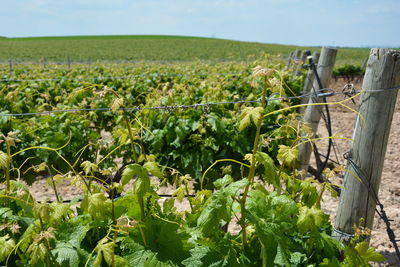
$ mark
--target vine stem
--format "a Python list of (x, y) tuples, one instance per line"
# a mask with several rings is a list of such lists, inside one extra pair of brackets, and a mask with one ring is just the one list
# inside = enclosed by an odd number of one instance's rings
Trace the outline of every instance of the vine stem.
[(11, 156), (11, 150), (10, 145), (7, 141), (6, 143), (7, 155), (7, 165), (5, 170), (6, 180), (6, 189), (7, 195), (10, 190), (10, 174)]
[[(260, 136), (263, 117), (262, 117), (257, 121), (256, 128), (256, 134), (253, 145), (251, 163), (248, 178), (247, 177), (249, 184), (245, 187), (243, 195), (240, 201), (241, 213), (241, 217), (240, 222), (241, 220), (242, 235), (242, 239), (243, 247), (245, 248), (247, 244), (247, 239), (246, 228), (247, 226), (245, 221), (246, 217), (245, 212), (246, 201), (250, 188), (254, 181), (255, 172), (256, 166), (255, 154), (257, 153)], [(270, 84), (266, 76), (265, 79), (265, 85), (267, 85), (263, 88), (262, 97), (262, 107), (265, 108), (266, 104), (266, 87)]]

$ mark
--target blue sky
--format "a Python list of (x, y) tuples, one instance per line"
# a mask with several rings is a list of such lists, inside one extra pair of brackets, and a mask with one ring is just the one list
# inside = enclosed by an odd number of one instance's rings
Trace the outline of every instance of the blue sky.
[(271, 43), (306, 45), (363, 46), (379, 46), (400, 47), (400, 0), (242, 0), (213, 1), (209, 0), (121, 0), (2, 0), (2, 13), (0, 17), (0, 35), (10, 37), (37, 36), (89, 35), (146, 34), (182, 35), (212, 37), (237, 40)]

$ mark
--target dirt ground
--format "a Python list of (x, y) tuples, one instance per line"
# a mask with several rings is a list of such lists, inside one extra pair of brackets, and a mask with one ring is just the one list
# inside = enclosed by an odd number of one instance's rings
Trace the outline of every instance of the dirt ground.
[[(393, 220), (391, 224), (395, 232), (397, 239), (400, 239), (400, 211), (399, 207), (400, 193), (400, 184), (397, 180), (400, 174), (400, 155), (399, 151), (400, 145), (400, 103), (397, 103), (397, 107), (393, 119), (386, 155), (379, 194), (380, 200), (383, 204), (388, 217)], [(400, 266), (400, 262), (398, 261), (393, 247), (387, 235), (385, 225), (376, 215), (370, 244), (385, 256), (389, 260), (374, 266)], [(335, 106), (330, 108), (332, 121), (333, 133), (344, 137), (351, 138), (356, 114), (342, 107)], [(40, 201), (54, 199), (52, 190), (45, 186), (45, 180), (39, 180), (32, 185), (32, 193), (36, 199)], [(323, 209), (330, 215), (333, 222), (335, 215), (339, 200), (331, 197), (328, 193), (324, 195)], [(338, 157), (334, 159), (345, 165), (342, 154), (349, 150), (350, 141), (346, 140), (336, 140)], [(64, 183), (59, 189), (64, 199), (71, 199), (72, 197), (80, 194), (79, 190)], [(331, 87), (337, 92), (341, 92), (346, 83), (343, 79), (336, 81), (332, 81)], [(328, 99), (329, 103), (335, 100), (342, 100), (346, 97), (343, 95), (338, 95)], [(326, 131), (321, 123), (319, 130), (320, 136), (326, 136)], [(333, 182), (337, 184), (342, 184), (342, 177), (333, 178)], [(162, 188), (159, 193), (171, 192), (171, 188)], [(178, 208), (183, 209), (187, 208), (188, 204), (184, 201)], [(354, 85), (357, 90), (361, 90), (361, 83), (359, 82)], [(350, 104), (355, 108), (357, 105)], [(325, 146), (321, 142), (321, 147)]]

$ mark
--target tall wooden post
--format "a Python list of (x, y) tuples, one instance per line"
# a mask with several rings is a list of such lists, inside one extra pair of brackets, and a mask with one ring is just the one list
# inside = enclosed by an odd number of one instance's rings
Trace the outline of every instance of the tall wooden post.
[(301, 76), (301, 70), (306, 60), (307, 56), (310, 52), (309, 50), (305, 50), (301, 51), (300, 57), (297, 60), (296, 68), (294, 72), (294, 76)]
[[(315, 79), (315, 73), (310, 68), (305, 79), (302, 95), (306, 95), (310, 93), (312, 87)], [(313, 62), (317, 63), (319, 59), (320, 55), (320, 53), (316, 51), (311, 55)], [(301, 104), (305, 104), (308, 103), (309, 99), (309, 97), (306, 97), (301, 99)], [(298, 113), (303, 114), (305, 110), (305, 109), (303, 106)]]
[(288, 57), (287, 66), (286, 64), (286, 69), (289, 69), (291, 65), (293, 57), (294, 52), (290, 52), (289, 56)]
[[(333, 67), (336, 59), (337, 49), (325, 47), (322, 47), (321, 54), (318, 62), (317, 71), (318, 75), (323, 88), (325, 88), (329, 85), (332, 74)], [(314, 137), (317, 131), (322, 112), (322, 106), (315, 106), (307, 106), (304, 116), (304, 121), (307, 125), (311, 127), (313, 135), (312, 137)], [(306, 142), (299, 146), (299, 170), (308, 170), (309, 163), (312, 151), (312, 145), (310, 142)], [(312, 87), (315, 89), (312, 93), (308, 103), (310, 104), (323, 102), (323, 98), (317, 96), (318, 94), (317, 90), (320, 89), (319, 82), (315, 79)]]
[[(373, 220), (376, 206), (376, 202), (373, 195), (367, 187), (369, 184), (374, 192), (378, 193), (389, 134), (398, 91), (392, 88), (400, 86), (400, 51), (385, 49), (371, 49), (362, 88), (366, 91), (362, 94), (359, 111), (360, 115), (356, 120), (351, 147), (348, 154), (351, 159), (360, 169), (364, 174), (366, 181), (366, 185), (359, 181), (360, 177), (356, 178), (356, 168), (351, 164), (349, 164), (344, 178), (344, 187), (342, 191), (338, 208), (333, 236), (339, 240), (347, 242), (350, 236), (354, 233), (353, 228), (354, 225), (365, 227), (371, 229), (373, 225)], [(363, 225), (359, 225), (361, 217), (364, 219)]]

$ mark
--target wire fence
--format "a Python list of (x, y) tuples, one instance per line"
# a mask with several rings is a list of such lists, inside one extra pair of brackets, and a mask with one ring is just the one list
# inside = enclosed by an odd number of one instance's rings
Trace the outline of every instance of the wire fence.
[(84, 65), (89, 66), (101, 64), (108, 65), (113, 65), (148, 64), (168, 64), (191, 63), (201, 62), (204, 63), (227, 63), (232, 62), (239, 63), (243, 62), (244, 63), (254, 62), (256, 59), (247, 58), (243, 57), (244, 58), (237, 58), (233, 59), (225, 58), (218, 58), (208, 59), (204, 58), (182, 59), (138, 59), (114, 60), (100, 59), (96, 60), (92, 59), (77, 59), (67, 58), (64, 60), (56, 60), (45, 58), (38, 60), (25, 61), (12, 59), (0, 59), (0, 67), (6, 68), (12, 71), (19, 66), (27, 67), (25, 66), (41, 66), (45, 68), (49, 68), (53, 66), (63, 66), (70, 68), (74, 66), (80, 66)]
[[(260, 103), (261, 99), (257, 100), (246, 100), (232, 101), (214, 102), (200, 103), (185, 105), (175, 104), (177, 105), (172, 105), (149, 107), (138, 107), (120, 108), (120, 110), (129, 111), (155, 110), (165, 110), (184, 109), (188, 109), (204, 107), (207, 108), (211, 106), (220, 105), (237, 104), (256, 103)], [(55, 113), (68, 113), (86, 111), (86, 112), (93, 111), (102, 111), (106, 112), (108, 111), (112, 111), (112, 108), (83, 108), (79, 109), (52, 110), (46, 111), (37, 112), (19, 113), (0, 113), (0, 117), (34, 116), (37, 115), (49, 115)], [(308, 93), (308, 94), (297, 96), (290, 96), (271, 98), (266, 99), (270, 101), (289, 100), (294, 99), (309, 98), (313, 96), (313, 93)], [(332, 89), (327, 89), (320, 90), (316, 97), (328, 97), (344, 93), (325, 92)]]
[(245, 75), (249, 75), (249, 72), (233, 72), (231, 73), (210, 73), (212, 74), (204, 73), (183, 74), (181, 73), (154, 73), (140, 74), (124, 76), (104, 76), (94, 77), (74, 78), (62, 77), (52, 78), (30, 79), (0, 79), (0, 83), (21, 82), (19, 83), (28, 82), (40, 82), (63, 81), (87, 81), (110, 80), (133, 80), (139, 78), (150, 77), (154, 78), (163, 77), (210, 77), (219, 76), (228, 77)]
[[(186, 105), (182, 104), (148, 107), (130, 107), (120, 108), (120, 110), (129, 111), (156, 110), (164, 110), (187, 109), (195, 108), (208, 107), (217, 105), (240, 104), (253, 103), (257, 103), (261, 102), (261, 99), (257, 100), (246, 100), (230, 101), (214, 102), (200, 103), (190, 104)], [(353, 90), (350, 92), (346, 91), (338, 92), (334, 92), (333, 89), (327, 88), (322, 89), (317, 91), (317, 93), (315, 96), (314, 92), (301, 95), (297, 96), (288, 96), (272, 98), (268, 98), (268, 101), (272, 101), (287, 100), (307, 98), (318, 97), (331, 97), (337, 95), (343, 95), (349, 97), (353, 95), (357, 94), (361, 92), (380, 92), (380, 93), (391, 90), (396, 90), (400, 89), (400, 86), (391, 88), (374, 90)], [(24, 116), (47, 115), (58, 113), (88, 112), (91, 111), (100, 111), (107, 112), (112, 111), (112, 108), (79, 108), (77, 109), (69, 109), (53, 110), (37, 112), (15, 113), (3, 113), (8, 111), (0, 112), (0, 117), (13, 117)]]

